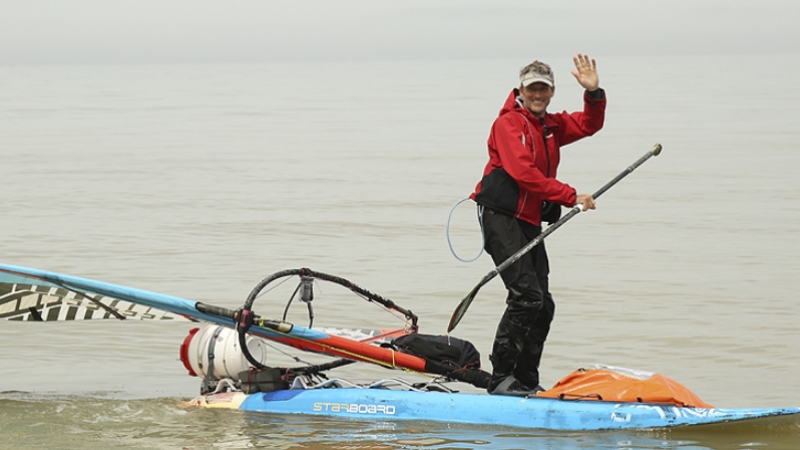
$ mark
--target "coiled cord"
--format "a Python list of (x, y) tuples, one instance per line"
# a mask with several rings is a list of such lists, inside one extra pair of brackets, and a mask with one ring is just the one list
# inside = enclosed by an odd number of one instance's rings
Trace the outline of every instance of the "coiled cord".
[(483, 230), (483, 224), (482, 220), (484, 208), (479, 205), (478, 210), (478, 216), (481, 232), (481, 246), (480, 251), (473, 259), (463, 259), (457, 255), (452, 245), (450, 238), (450, 224), (453, 213), (457, 206), (458, 206), (465, 201), (471, 199), (468, 197), (457, 202), (451, 209), (448, 216), (446, 227), (446, 237), (448, 245), (452, 255), (458, 260), (465, 263), (473, 262), (481, 256), (484, 250), (485, 237)]

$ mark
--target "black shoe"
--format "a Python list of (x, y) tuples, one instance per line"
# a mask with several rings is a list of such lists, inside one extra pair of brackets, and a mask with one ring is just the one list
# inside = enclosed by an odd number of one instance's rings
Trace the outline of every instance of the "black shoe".
[(493, 395), (502, 395), (523, 397), (534, 396), (539, 392), (545, 391), (541, 387), (541, 386), (531, 389), (520, 382), (512, 376), (509, 376), (504, 379), (492, 389), (487, 392)]
[(518, 376), (514, 375), (515, 379), (522, 385), (527, 389), (533, 391), (537, 392), (541, 392), (545, 390), (538, 382), (538, 376), (535, 380), (528, 376)]

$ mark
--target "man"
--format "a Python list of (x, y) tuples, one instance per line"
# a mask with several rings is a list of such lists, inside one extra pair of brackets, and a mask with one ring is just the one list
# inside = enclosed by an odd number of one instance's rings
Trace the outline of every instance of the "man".
[[(547, 65), (537, 60), (520, 70), (520, 86), (511, 92), (492, 127), (488, 142), (489, 160), (482, 177), (471, 197), (478, 204), (485, 240), (484, 247), (498, 266), (541, 233), (543, 201), (554, 204), (549, 210), (557, 216), (544, 219), (552, 223), (560, 216), (560, 205), (571, 207), (580, 203), (584, 210), (595, 209), (594, 199), (588, 194), (578, 195), (574, 188), (555, 179), (561, 147), (593, 134), (603, 127), (606, 100), (604, 91), (599, 86), (595, 60), (579, 53), (573, 60), (576, 69), (572, 73), (585, 91), (583, 112), (548, 114), (547, 108), (555, 92), (553, 71)], [(544, 243), (540, 244), (500, 274), (508, 291), (505, 311), (498, 325), (490, 359), (494, 368), (488, 390), (492, 394), (526, 396), (543, 390), (539, 384), (538, 367), (555, 308), (548, 284), (549, 265)]]

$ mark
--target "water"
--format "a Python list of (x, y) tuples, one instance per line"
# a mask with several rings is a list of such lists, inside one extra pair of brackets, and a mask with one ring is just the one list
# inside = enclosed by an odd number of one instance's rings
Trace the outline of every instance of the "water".
[[(487, 132), (524, 61), (474, 61), (220, 65), (3, 67), (0, 73), (1, 262), (62, 272), (237, 308), (260, 278), (279, 270), (306, 266), (347, 278), (416, 312), (425, 333), (443, 333), (454, 306), (493, 267), (488, 256), (465, 266), (448, 252), (444, 231), (449, 207), (471, 192), (485, 164)], [(792, 55), (599, 59), (601, 83), (610, 96), (605, 130), (565, 149), (559, 177), (584, 192), (593, 192), (660, 141), (665, 150), (605, 194), (595, 211), (578, 216), (547, 239), (557, 313), (540, 372), (546, 386), (582, 365), (596, 362), (658, 372), (680, 381), (718, 408), (800, 406), (799, 347), (795, 281), (800, 251), (800, 209), (796, 208), (800, 89), (792, 78), (799, 65)], [(800, 424), (790, 423), (702, 431), (682, 430), (623, 433), (560, 433), (424, 424), (339, 421), (185, 409), (179, 403), (197, 394), (199, 382), (187, 375), (176, 355), (188, 324), (108, 322), (0, 325), (0, 447), (79, 448), (728, 448), (746, 446), (793, 449), (800, 440)], [(454, 335), (475, 342), (487, 367), (494, 327), (502, 312), (503, 287), (497, 279), (483, 288)], [(326, 305), (318, 298), (316, 323), (334, 325), (395, 321), (377, 309), (337, 299)], [(473, 206), (465, 203), (454, 212), (450, 235), (459, 254), (472, 257), (480, 245)], [(580, 108), (580, 91), (569, 73), (571, 61), (552, 59), (558, 88), (550, 110)], [(383, 369), (351, 366), (337, 369), (337, 376), (364, 382), (393, 375)]]

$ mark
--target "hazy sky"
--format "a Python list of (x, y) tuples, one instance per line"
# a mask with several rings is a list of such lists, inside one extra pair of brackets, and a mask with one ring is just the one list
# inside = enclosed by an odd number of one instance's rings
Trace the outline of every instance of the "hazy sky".
[(1, 0), (0, 5), (0, 64), (218, 62), (250, 62), (284, 60), (325, 61), (333, 60), (517, 58), (521, 55), (571, 55), (578, 51), (600, 56), (618, 55), (800, 53), (800, 0), (547, 0), (488, 0), (484, 1), (428, 0), (381, 1), (377, 0), (302, 0), (280, 1), (258, 0)]

